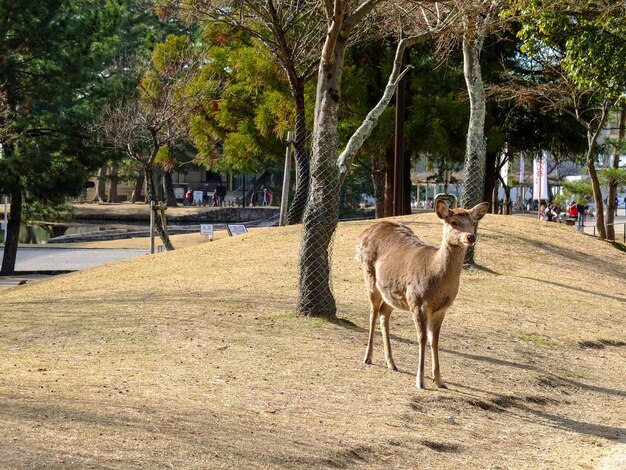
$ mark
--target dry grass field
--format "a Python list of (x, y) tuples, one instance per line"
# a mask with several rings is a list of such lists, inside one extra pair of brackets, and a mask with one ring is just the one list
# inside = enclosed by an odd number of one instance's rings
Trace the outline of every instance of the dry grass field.
[[(376, 335), (373, 365), (362, 364), (367, 339), (368, 299), (354, 255), (355, 238), (370, 222), (341, 223), (335, 238), (333, 282), (340, 318), (335, 322), (300, 317), (295, 313), (299, 227), (260, 229), (245, 235), (135, 259), (0, 291), (0, 468), (121, 468), (464, 468), (515, 469), (624, 468), (626, 440), (626, 253), (564, 225), (541, 223), (531, 218), (487, 216), (481, 224), (476, 259), (479, 267), (463, 271), (459, 295), (443, 324), (440, 346), (442, 374), (450, 389), (437, 391), (431, 383), (427, 359), (427, 391), (415, 389), (417, 354), (414, 326), (408, 312), (394, 312), (391, 324), (392, 342), (398, 373), (385, 369), (380, 334)], [(439, 245), (442, 226), (433, 213), (401, 218), (425, 240)]]

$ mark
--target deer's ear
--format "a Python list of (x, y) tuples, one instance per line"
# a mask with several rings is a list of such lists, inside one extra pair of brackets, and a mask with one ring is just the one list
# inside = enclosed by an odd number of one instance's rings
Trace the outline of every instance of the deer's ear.
[(449, 217), (450, 213), (448, 206), (444, 201), (440, 200), (438, 200), (436, 204), (436, 213), (439, 218), (442, 219)]
[(487, 202), (483, 202), (483, 203), (476, 205), (471, 211), (472, 216), (475, 221), (478, 221), (483, 218), (485, 214), (486, 214), (489, 208), (489, 203)]

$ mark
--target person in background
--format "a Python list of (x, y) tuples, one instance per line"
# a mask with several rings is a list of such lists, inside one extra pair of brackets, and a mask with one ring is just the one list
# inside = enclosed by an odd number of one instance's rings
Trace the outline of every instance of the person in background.
[(263, 206), (267, 206), (271, 205), (272, 197), (272, 196), (271, 192), (267, 189), (266, 188), (263, 190), (262, 205)]

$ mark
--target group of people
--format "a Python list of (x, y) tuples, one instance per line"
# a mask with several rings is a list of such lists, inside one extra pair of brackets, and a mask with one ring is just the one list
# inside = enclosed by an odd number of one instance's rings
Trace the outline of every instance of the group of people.
[[(202, 205), (211, 205), (215, 207), (219, 207), (223, 206), (226, 194), (226, 186), (217, 186), (213, 192), (203, 191), (202, 198)], [(252, 206), (270, 206), (272, 202), (272, 193), (266, 188), (260, 193), (255, 190), (252, 194), (250, 202)], [(196, 202), (200, 203), (199, 199), (194, 201), (194, 192), (190, 186), (184, 196), (184, 206), (192, 206)]]
[[(584, 225), (588, 211), (588, 206), (578, 203), (574, 201), (567, 209), (567, 218), (576, 220), (578, 226), (581, 227)], [(541, 205), (540, 212), (540, 219), (549, 222), (560, 222), (560, 216), (562, 211), (560, 207), (551, 203), (546, 205), (545, 203)]]
[[(201, 203), (203, 206), (211, 205), (215, 207), (219, 207), (223, 206), (225, 197), (227, 192), (226, 187), (221, 185), (216, 187), (212, 193), (208, 191), (202, 191), (202, 198)], [(193, 188), (189, 187), (184, 196), (184, 206), (192, 206), (196, 202), (200, 205), (200, 200), (198, 199), (194, 200), (194, 193)]]
[(253, 191), (251, 197), (250, 203), (252, 207), (259, 205), (263, 206), (267, 206), (271, 205), (272, 199), (272, 193), (266, 188), (264, 188), (262, 193), (259, 194), (257, 191)]

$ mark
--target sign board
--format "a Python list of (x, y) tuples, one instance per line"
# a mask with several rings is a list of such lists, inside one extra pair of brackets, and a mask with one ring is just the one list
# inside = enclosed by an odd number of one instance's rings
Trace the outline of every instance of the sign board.
[(175, 187), (174, 190), (174, 192), (176, 199), (182, 199), (184, 198), (185, 190), (183, 187)]
[(248, 233), (245, 225), (233, 224), (232, 224), (227, 225), (227, 226), (230, 236), (233, 236), (240, 235)]
[(211, 236), (213, 235), (213, 225), (209, 224), (201, 224), (200, 229), (200, 233), (204, 235)]
[(203, 200), (203, 191), (193, 191), (193, 203), (197, 203), (195, 202), (202, 204)]

